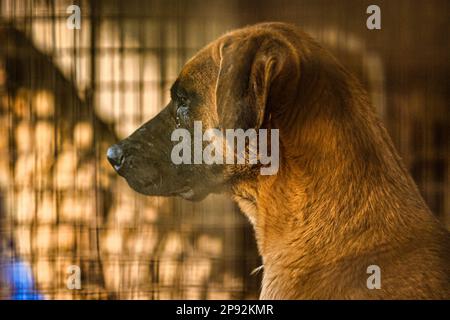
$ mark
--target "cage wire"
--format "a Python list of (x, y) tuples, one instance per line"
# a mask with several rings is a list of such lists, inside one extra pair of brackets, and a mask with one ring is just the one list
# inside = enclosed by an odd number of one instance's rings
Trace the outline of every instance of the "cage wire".
[[(345, 17), (335, 16), (336, 24), (324, 27), (320, 17), (330, 5), (339, 6), (341, 2), (284, 1), (281, 10), (276, 1), (265, 1), (262, 6), (250, 1), (244, 5), (238, 1), (78, 1), (0, 0), (0, 146), (3, 155), (0, 159), (0, 272), (0, 298), (73, 299), (245, 299), (258, 297), (261, 274), (250, 272), (261, 265), (250, 224), (226, 196), (212, 195), (198, 204), (174, 198), (144, 197), (134, 192), (111, 169), (105, 157), (107, 147), (132, 132), (140, 125), (158, 113), (169, 100), (169, 89), (184, 63), (200, 48), (226, 31), (259, 20), (279, 20), (299, 23), (339, 57), (364, 83), (427, 201), (439, 218), (450, 225), (449, 213), (447, 117), (440, 116), (446, 109), (447, 93), (432, 86), (439, 79), (424, 86), (424, 81), (407, 81), (379, 55), (351, 28), (338, 29)], [(69, 30), (66, 25), (68, 14), (65, 9), (73, 3), (81, 8), (81, 30)], [(82, 288), (73, 290), (67, 287), (68, 267), (80, 266)], [(387, 82), (388, 77), (404, 80)], [(406, 74), (414, 79), (414, 70)]]

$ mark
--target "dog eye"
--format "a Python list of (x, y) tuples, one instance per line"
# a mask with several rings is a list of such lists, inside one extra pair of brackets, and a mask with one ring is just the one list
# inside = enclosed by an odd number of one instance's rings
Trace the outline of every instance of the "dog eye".
[(177, 126), (179, 126), (183, 123), (187, 123), (187, 122), (189, 119), (188, 113), (189, 109), (187, 103), (187, 101), (183, 99), (184, 100), (181, 100), (177, 107), (176, 114), (176, 118)]

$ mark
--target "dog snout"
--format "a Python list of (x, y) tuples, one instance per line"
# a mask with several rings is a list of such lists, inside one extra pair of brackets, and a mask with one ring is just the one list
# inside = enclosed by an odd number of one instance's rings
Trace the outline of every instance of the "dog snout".
[(107, 150), (107, 158), (116, 171), (119, 171), (123, 164), (124, 160), (124, 153), (122, 149), (119, 145), (116, 144), (112, 146)]

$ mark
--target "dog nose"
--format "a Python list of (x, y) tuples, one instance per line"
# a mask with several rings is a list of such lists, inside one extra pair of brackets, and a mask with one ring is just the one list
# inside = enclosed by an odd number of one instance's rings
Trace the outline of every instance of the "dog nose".
[(112, 146), (107, 150), (107, 156), (108, 160), (112, 165), (115, 169), (116, 171), (120, 170), (121, 167), (123, 163), (124, 157), (122, 148), (118, 145), (116, 144)]

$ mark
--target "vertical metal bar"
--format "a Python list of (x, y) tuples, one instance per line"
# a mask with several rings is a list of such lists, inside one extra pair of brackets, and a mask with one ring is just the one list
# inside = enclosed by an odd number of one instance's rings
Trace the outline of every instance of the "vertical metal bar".
[[(93, 234), (89, 230), (89, 234), (93, 236), (93, 248), (95, 251), (97, 256), (96, 258), (100, 272), (98, 281), (101, 287), (104, 289), (106, 288), (104, 276), (104, 270), (101, 256), (100, 237), (100, 228), (102, 219), (100, 211), (99, 194), (98, 190), (99, 184), (99, 165), (97, 160), (100, 156), (99, 151), (99, 136), (97, 130), (95, 119), (95, 97), (97, 90), (97, 80), (96, 76), (97, 72), (96, 65), (97, 50), (98, 28), (100, 18), (102, 2), (101, 1), (89, 0), (90, 18), (90, 61), (90, 89), (86, 104), (90, 107), (90, 114), (93, 131), (93, 141), (95, 153), (95, 170), (94, 168), (95, 182), (93, 187), (95, 207), (95, 230)], [(113, 298), (110, 292), (107, 291), (108, 298)]]

